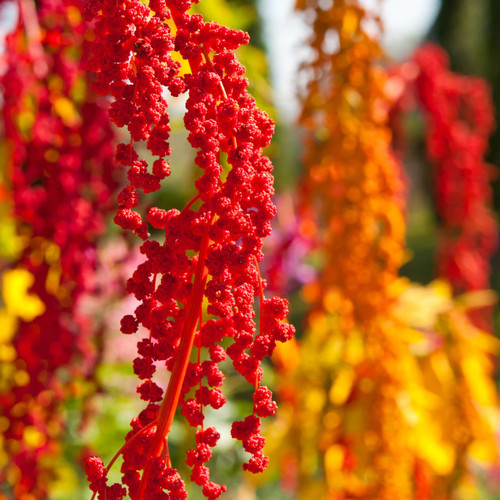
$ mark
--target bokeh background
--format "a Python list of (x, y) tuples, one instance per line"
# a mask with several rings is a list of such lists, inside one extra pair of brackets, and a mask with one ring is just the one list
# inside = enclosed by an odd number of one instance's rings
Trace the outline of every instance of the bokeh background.
[[(119, 448), (129, 428), (129, 422), (142, 409), (136, 393), (136, 378), (132, 370), (132, 361), (135, 356), (135, 343), (119, 333), (119, 319), (134, 306), (134, 300), (123, 295), (124, 284), (141, 258), (133, 238), (122, 236), (109, 217), (106, 234), (99, 243), (96, 282), (99, 295), (84, 297), (81, 307), (95, 316), (103, 330), (100, 362), (95, 379), (76, 383), (72, 388), (72, 394), (60, 409), (68, 423), (56, 465), (50, 498), (54, 500), (82, 500), (90, 497), (80, 464), (82, 457), (91, 450), (97, 450), (107, 462)], [(300, 104), (297, 96), (304, 85), (298, 68), (310, 55), (305, 43), (310, 34), (301, 16), (293, 10), (294, 0), (212, 0), (201, 3), (200, 8), (205, 16), (226, 25), (249, 31), (252, 44), (241, 49), (239, 55), (247, 70), (252, 92), (261, 108), (265, 109), (276, 122), (275, 140), (267, 151), (274, 163), (279, 214), (276, 220), (276, 235), (268, 243), (270, 255), (277, 249), (279, 236), (291, 231), (295, 223), (294, 203), (302, 170), (302, 131), (297, 125)], [(435, 41), (448, 51), (452, 70), (468, 75), (478, 75), (490, 82), (496, 107), (500, 110), (500, 29), (500, 2), (493, 0), (385, 0), (380, 8), (385, 30), (382, 41), (389, 64), (407, 59), (424, 40)], [(438, 223), (433, 201), (432, 168), (425, 156), (424, 121), (419, 112), (411, 112), (404, 120), (407, 144), (404, 162), (409, 181), (407, 261), (400, 272), (416, 283), (429, 284), (435, 277), (436, 228)], [(247, 389), (236, 379), (228, 378), (227, 389), (232, 401), (217, 414), (218, 425), (225, 429), (213, 460), (214, 479), (227, 484), (230, 491), (224, 498), (243, 500), (283, 500), (292, 498), (276, 468), (263, 478), (251, 481), (239, 471), (243, 452), (233, 445), (229, 435), (230, 423), (240, 415), (246, 415), (250, 407)], [(196, 174), (192, 166), (193, 156), (182, 124), (183, 102), (172, 104), (173, 175), (154, 201), (157, 206), (173, 206), (181, 209), (193, 195), (192, 188)], [(306, 308), (299, 286), (310, 278), (316, 263), (307, 246), (294, 248), (302, 263), (286, 286), (291, 302), (291, 321), (296, 325), (300, 339)], [(0, 31), (2, 38), (13, 28), (18, 11), (14, 2), (7, 1), (0, 3)], [(500, 461), (497, 475), (486, 476), (477, 498), (483, 500), (500, 499)], [(171, 445), (172, 456), (180, 456), (190, 441), (182, 425), (174, 422)], [(3, 222), (0, 226), (0, 245), (7, 256), (14, 240), (12, 227)], [(500, 130), (491, 136), (489, 162), (500, 167)], [(498, 251), (492, 261), (491, 288), (500, 293), (500, 255)], [(493, 181), (495, 213), (500, 209), (500, 183), (496, 172)], [(81, 422), (82, 399), (94, 392), (86, 407), (88, 418)], [(0, 498), (10, 499), (9, 484), (0, 485)], [(270, 365), (264, 382), (273, 386), (275, 377)], [(500, 315), (495, 312), (495, 331), (499, 331)], [(378, 0), (365, 3), (371, 8), (379, 8)], [(117, 467), (110, 475), (111, 480), (119, 478)], [(6, 458), (0, 455), (0, 467)]]

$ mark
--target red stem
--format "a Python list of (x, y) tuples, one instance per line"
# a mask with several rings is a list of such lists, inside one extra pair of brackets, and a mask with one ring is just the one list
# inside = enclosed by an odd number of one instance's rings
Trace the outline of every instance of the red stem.
[[(209, 245), (208, 228), (202, 239), (193, 287), (186, 314), (186, 319), (183, 326), (179, 347), (165, 396), (161, 406), (158, 418), (158, 427), (145, 466), (136, 500), (142, 500), (150, 472), (150, 458), (160, 456), (163, 445), (170, 431), (178, 404), (194, 341), (194, 337), (198, 320), (198, 316), (201, 309), (207, 274), (205, 266), (206, 253)], [(174, 24), (178, 24), (178, 13), (170, 0), (164, 2), (171, 12)], [(192, 73), (196, 73), (200, 64), (200, 60), (188, 59)], [(205, 48), (201, 46), (203, 56), (210, 68), (215, 72), (213, 64)], [(222, 81), (220, 85), (223, 97), (227, 99), (227, 94)], [(200, 197), (199, 193), (184, 209), (185, 210)], [(232, 146), (236, 149), (237, 145), (236, 138), (232, 136)]]
[[(198, 344), (197, 349), (198, 347), (197, 358), (197, 362), (201, 367), (201, 335), (199, 335), (198, 338)], [(202, 307), (200, 307), (199, 316), (199, 325), (200, 333), (203, 325), (203, 311)], [(199, 383), (200, 396), (201, 398), (202, 390), (202, 381), (201, 377)], [(201, 425), (201, 429), (203, 432), (204, 428), (203, 422)], [(203, 403), (201, 403), (202, 405), (201, 410), (203, 413)]]
[[(124, 450), (140, 435), (145, 431), (157, 423), (156, 419), (151, 422), (144, 427), (138, 431), (128, 440), (124, 444), (120, 449), (114, 456), (106, 468), (106, 476), (109, 471), (117, 459)], [(97, 493), (97, 491), (92, 495), (91, 500), (94, 500)], [(106, 496), (106, 489), (105, 494)]]
[[(260, 299), (259, 318), (259, 335), (260, 335), (262, 327), (262, 315), (264, 299), (264, 295), (261, 275), (260, 272), (259, 265), (256, 257), (254, 254), (254, 260), (259, 281), (259, 295)], [(255, 390), (257, 390), (259, 385), (257, 375), (254, 384)]]
[(151, 457), (156, 457), (160, 456), (164, 440), (169, 434), (178, 404), (194, 341), (195, 333), (203, 298), (207, 274), (205, 263), (206, 256), (209, 244), (208, 227), (202, 239), (192, 292), (187, 307), (186, 316), (181, 335), (180, 343), (164, 399), (162, 403), (158, 417), (158, 424), (155, 436), (145, 465), (137, 500), (142, 500), (150, 470), (149, 466)]
[(183, 209), (181, 213), (183, 213), (191, 207), (194, 203), (200, 199), (200, 193), (198, 193), (195, 197), (190, 200)]

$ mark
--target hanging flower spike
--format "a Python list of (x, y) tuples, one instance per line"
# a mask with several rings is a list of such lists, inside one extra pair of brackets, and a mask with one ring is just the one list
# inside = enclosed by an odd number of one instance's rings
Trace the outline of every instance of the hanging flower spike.
[(298, 9), (306, 12), (312, 35), (310, 42), (312, 53), (305, 68), (308, 84), (303, 93), (300, 123), (305, 128), (305, 151), (301, 217), (304, 227), (316, 226), (317, 247), (322, 256), (318, 280), (303, 287), (303, 296), (310, 304), (306, 331), (299, 342), (295, 363), (285, 363), (281, 383), (288, 405), (282, 404), (285, 432), (276, 446), (286, 461), (295, 455), (299, 498), (315, 498), (381, 500), (413, 498), (413, 459), (411, 447), (411, 425), (398, 400), (409, 400), (414, 383), (408, 366), (413, 367), (408, 341), (393, 311), (397, 296), (394, 285), (403, 259), (405, 224), (403, 215), (405, 187), (401, 167), (392, 151), (389, 113), (392, 103), (387, 93), (387, 74), (378, 64), (383, 55), (373, 28), (380, 28), (380, 20), (354, 0), (336, 0), (329, 2), (302, 0), (297, 3)]
[[(97, 357), (89, 338), (93, 328), (93, 319), (80, 309), (80, 298), (92, 291), (97, 239), (104, 229), (106, 211), (111, 208), (111, 194), (114, 188), (113, 136), (104, 99), (94, 99), (86, 91), (86, 72), (83, 61), (86, 26), (81, 15), (81, 5), (78, 0), (20, 0), (18, 25), (6, 38), (5, 71), (1, 78), (3, 103), (2, 116), (8, 168), (8, 177), (12, 190), (13, 217), (22, 246), (19, 257), (11, 266), (18, 271), (24, 270), (34, 279), (28, 291), (43, 303), (43, 311), (32, 318), (20, 316), (12, 342), (15, 349), (14, 372), (4, 379), (0, 392), (1, 414), (8, 426), (2, 432), (8, 458), (1, 472), (0, 483), (11, 486), (14, 498), (47, 498), (54, 477), (55, 457), (60, 454), (60, 440), (65, 424), (61, 405), (74, 388), (73, 382), (79, 377), (91, 379)], [(61, 369), (71, 376), (71, 383), (60, 379)]]
[[(248, 35), (189, 14), (190, 0), (154, 0), (147, 6), (138, 0), (112, 1), (87, 2), (86, 16), (95, 19), (96, 38), (89, 66), (96, 74), (95, 90), (114, 97), (109, 116), (119, 126), (127, 126), (131, 136), (130, 144), (119, 144), (115, 160), (128, 168), (129, 185), (119, 195), (120, 209), (114, 221), (145, 240), (141, 248), (148, 260), (138, 267), (126, 287), (141, 303), (134, 313), (122, 318), (122, 333), (135, 334), (142, 325), (150, 334), (139, 341), (134, 370), (141, 380), (138, 391), (149, 406), (131, 423), (132, 429), (118, 455), (123, 455), (122, 485), (107, 486), (106, 472), (99, 458), (88, 459), (87, 469), (92, 491), (108, 499), (122, 498), (127, 493), (135, 500), (159, 498), (181, 499), (187, 496), (185, 484), (171, 463), (168, 451), (168, 437), (177, 407), (196, 432), (196, 447), (188, 452), (186, 462), (192, 469), (191, 480), (200, 486), (206, 498), (217, 499), (226, 488), (210, 481), (207, 465), (220, 434), (213, 428), (204, 428), (203, 407), (221, 408), (226, 401), (220, 388), (225, 378), (217, 365), (229, 356), (235, 368), (255, 389), (253, 414), (232, 425), (232, 434), (252, 456), (244, 468), (256, 473), (265, 469), (268, 460), (262, 453), (264, 442), (260, 435), (261, 418), (275, 413), (270, 391), (261, 386), (263, 357), (271, 355), (276, 344), (290, 339), (294, 329), (284, 321), (288, 307), (284, 299), (264, 299), (258, 264), (262, 258), (262, 238), (270, 233), (270, 221), (274, 214), (272, 165), (261, 149), (269, 144), (274, 126), (266, 114), (256, 108), (254, 99), (247, 93), (243, 66), (237, 61), (233, 50), (248, 41)], [(196, 182), (198, 193), (182, 211), (152, 207), (145, 218), (137, 210), (140, 189), (146, 194), (160, 189), (160, 182), (169, 175), (169, 120), (163, 90), (166, 86), (172, 96), (188, 95), (184, 120), (191, 146), (197, 150), (195, 162), (203, 173)], [(153, 379), (157, 361), (172, 371), (165, 394)], [(155, 159), (151, 168), (136, 152), (133, 143), (144, 140)], [(147, 223), (166, 234), (163, 245), (150, 238)], [(173, 50), (189, 63), (190, 73), (181, 75), (180, 65), (172, 59)], [(260, 326), (257, 332), (254, 319), (254, 297), (260, 297)], [(198, 347), (198, 362), (189, 361), (193, 345)], [(233, 339), (226, 351), (220, 343), (226, 338)], [(223, 157), (230, 166), (224, 180)], [(202, 300), (209, 302), (204, 320)], [(201, 362), (201, 350), (207, 351), (209, 357)]]
[(435, 191), (437, 211), (441, 219), (440, 237), (438, 251), (438, 275), (449, 279), (456, 293), (489, 288), (490, 260), (497, 246), (497, 224), (492, 212), (491, 167), (483, 159), (488, 150), (488, 140), (494, 126), (491, 92), (486, 82), (478, 78), (461, 76), (450, 71), (446, 53), (437, 46), (429, 44), (419, 49), (413, 57), (419, 72), (416, 81), (416, 93), (428, 122), (427, 145), (428, 154), (435, 167)]

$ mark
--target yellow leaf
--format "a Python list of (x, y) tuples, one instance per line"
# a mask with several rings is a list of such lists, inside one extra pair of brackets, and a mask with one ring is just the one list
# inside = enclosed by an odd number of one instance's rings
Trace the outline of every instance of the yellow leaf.
[(350, 331), (345, 347), (344, 360), (348, 363), (352, 365), (356, 365), (362, 361), (365, 357), (365, 350), (362, 333), (358, 329), (354, 329)]
[(307, 394), (305, 398), (304, 405), (304, 410), (310, 412), (315, 413), (321, 411), (325, 403), (326, 397), (324, 391), (317, 389), (311, 389)]
[(498, 451), (497, 446), (493, 433), (492, 434), (490, 439), (475, 440), (470, 446), (468, 450), (470, 456), (479, 461), (484, 463), (493, 464), (497, 462), (498, 456)]
[(438, 419), (436, 414), (422, 413), (420, 421), (416, 427), (413, 435), (414, 439), (414, 444), (417, 455), (430, 465), (436, 474), (445, 476), (451, 473), (455, 465), (456, 456), (454, 443), (447, 442), (443, 436), (443, 422)]
[(17, 117), (17, 127), (24, 136), (28, 138), (35, 121), (35, 114), (31, 111), (26, 109), (20, 112)]
[(79, 8), (75, 6), (69, 6), (67, 9), (67, 16), (69, 21), (72, 26), (76, 26), (80, 24), (82, 20), (82, 16)]
[(5, 309), (0, 311), (0, 343), (5, 343), (10, 342), (16, 331), (17, 325), (17, 321), (16, 317), (11, 314)]
[(8, 363), (14, 361), (16, 357), (16, 349), (11, 345), (5, 345), (0, 343), (0, 363)]
[(478, 356), (468, 356), (462, 359), (462, 368), (473, 398), (478, 404), (485, 406), (491, 406), (496, 404), (496, 389), (493, 380), (487, 376), (484, 365)]
[(46, 438), (44, 434), (39, 431), (33, 426), (28, 426), (24, 428), (23, 441), (29, 448), (37, 448), (41, 446), (46, 443)]
[(327, 477), (338, 472), (341, 468), (343, 463), (344, 457), (344, 451), (340, 445), (333, 445), (328, 448), (325, 454), (325, 468), (327, 475)]
[(456, 300), (457, 304), (467, 310), (485, 307), (494, 306), (497, 302), (497, 296), (495, 292), (491, 290), (479, 290), (475, 291), (472, 291), (460, 296)]
[(3, 296), (5, 305), (7, 310), (11, 315), (19, 317), (28, 322), (40, 315), (45, 311), (45, 304), (34, 294), (29, 294), (28, 289), (33, 284), (34, 278), (30, 272), (24, 269), (15, 269), (5, 271), (3, 275)]
[(455, 384), (455, 378), (454, 374), (447, 357), (444, 353), (440, 352), (436, 352), (430, 359), (431, 365), (436, 376), (442, 385), (445, 389)]
[(67, 98), (59, 96), (54, 99), (53, 104), (53, 110), (55, 114), (61, 118), (66, 125), (71, 127), (77, 125), (81, 122), (81, 118), (79, 114), (72, 101)]
[(288, 373), (296, 369), (300, 361), (300, 352), (298, 344), (295, 338), (292, 338), (291, 341), (283, 343), (277, 343), (276, 347), (273, 353), (273, 361), (278, 364), (279, 368), (285, 372), (283, 373)]
[(343, 405), (350, 395), (355, 378), (355, 374), (353, 368), (350, 366), (344, 366), (340, 371), (334, 381), (329, 392), (329, 398), (332, 404), (337, 405)]

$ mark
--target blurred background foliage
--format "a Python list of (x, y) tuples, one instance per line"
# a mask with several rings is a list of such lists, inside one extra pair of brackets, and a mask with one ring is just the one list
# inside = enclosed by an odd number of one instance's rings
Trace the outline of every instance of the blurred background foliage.
[[(136, 380), (131, 367), (135, 346), (117, 348), (122, 338), (118, 329), (122, 298), (118, 292), (106, 304), (106, 321), (110, 334), (104, 345), (103, 364), (96, 375), (101, 389), (92, 402), (93, 414), (86, 425), (82, 427), (78, 401), (86, 392), (85, 382), (81, 381), (74, 387), (74, 398), (70, 399), (62, 410), (67, 417), (66, 444), (58, 463), (52, 500), (83, 500), (89, 498), (87, 484), (81, 470), (73, 466), (81, 460), (83, 446), (98, 450), (106, 462), (113, 456), (129, 429), (129, 423), (142, 407), (135, 392)], [(260, 107), (268, 112), (276, 122), (275, 140), (267, 151), (275, 164), (276, 188), (281, 197), (280, 202), (286, 204), (287, 196), (293, 202), (301, 169), (300, 131), (296, 127), (294, 114), (276, 108), (276, 95), (273, 86), (280, 77), (279, 69), (271, 67), (267, 53), (271, 41), (265, 37), (272, 25), (266, 27), (265, 8), (260, 4), (269, 0), (210, 0), (198, 4), (195, 8), (207, 18), (232, 27), (248, 31), (251, 35), (251, 45), (240, 48), (239, 57), (246, 67), (252, 93)], [(437, 17), (428, 31), (427, 38), (436, 41), (446, 49), (450, 56), (452, 69), (462, 73), (479, 75), (491, 81), (496, 108), (500, 110), (500, 0), (442, 0)], [(422, 117), (412, 112), (405, 121), (405, 128), (409, 137), (406, 162), (410, 183), (410, 203), (408, 208), (407, 261), (401, 273), (417, 283), (428, 284), (434, 277), (435, 236), (437, 223), (432, 200), (432, 182), (431, 167), (424, 158), (424, 127)], [(226, 483), (230, 492), (223, 497), (229, 500), (286, 500), (293, 497), (287, 493), (287, 477), (280, 477), (276, 468), (260, 478), (251, 478), (240, 471), (241, 455), (245, 454), (224, 436), (214, 455), (214, 480)], [(174, 206), (180, 208), (193, 196), (192, 188), (196, 174), (182, 119), (183, 104), (177, 103), (172, 106), (172, 176), (153, 202), (158, 206)], [(15, 252), (14, 228), (5, 215), (8, 210), (8, 201), (0, 192), (0, 249), (2, 261), (8, 261)], [(234, 397), (217, 418), (226, 418), (229, 426), (234, 416), (248, 413), (248, 395), (237, 382), (228, 377), (227, 390)], [(302, 294), (297, 286), (290, 288), (291, 320), (296, 326), (300, 337), (305, 306)], [(181, 450), (186, 448), (183, 429), (178, 423), (172, 434), (171, 454), (177, 463), (183, 462)], [(500, 499), (500, 472), (499, 477), (490, 479), (483, 492), (477, 492), (477, 498), (483, 500)], [(491, 138), (490, 162), (500, 167), (500, 128)], [(492, 288), (500, 292), (500, 257), (497, 253), (493, 261)], [(113, 237), (118, 231), (109, 220), (109, 237), (102, 244), (102, 253), (107, 252), (114, 243)], [(292, 219), (278, 216), (276, 223), (280, 234), (290, 228)], [(494, 182), (496, 211), (500, 206), (500, 183)], [(124, 289), (126, 270), (113, 278)], [(273, 385), (273, 370), (268, 370), (266, 383)], [(117, 479), (119, 467), (115, 466), (110, 476), (111, 481)], [(301, 59), (297, 54), (289, 54), (291, 64)], [(306, 260), (314, 266), (315, 254), (311, 253)], [(107, 262), (119, 262), (124, 257), (117, 255)], [(302, 35), (298, 34), (296, 40), (298, 53)], [(0, 346), (6, 334), (5, 330), (0, 336)], [(0, 184), (6, 173), (0, 170)], [(292, 6), (289, 1), (286, 6), (291, 12)], [(494, 486), (499, 493), (490, 492)], [(285, 7), (286, 2), (276, 2)], [(298, 80), (293, 86), (300, 87)], [(134, 243), (129, 239), (129, 248)]]

